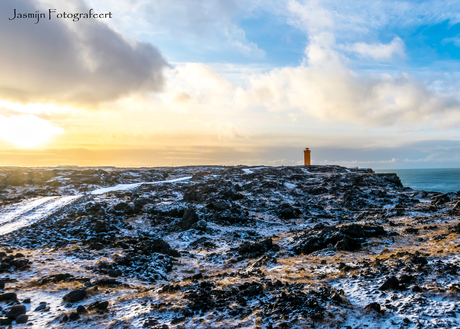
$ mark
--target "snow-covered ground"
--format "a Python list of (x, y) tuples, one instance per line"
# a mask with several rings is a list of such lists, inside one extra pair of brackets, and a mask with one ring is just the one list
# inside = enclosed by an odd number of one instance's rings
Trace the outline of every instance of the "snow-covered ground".
[[(16, 293), (19, 301), (23, 303), (33, 328), (209, 328), (455, 328), (460, 327), (460, 310), (458, 302), (460, 265), (460, 228), (456, 227), (460, 214), (459, 195), (416, 191), (403, 187), (395, 175), (375, 175), (369, 172), (335, 166), (287, 167), (210, 167), (191, 166), (180, 168), (86, 168), (16, 169), (0, 170), (0, 177), (5, 182), (0, 193), (0, 232), (4, 254), (0, 248), (0, 280), (6, 283), (2, 293)], [(69, 291), (84, 291), (84, 297), (77, 301), (62, 300)], [(3, 316), (13, 305), (0, 301)], [(91, 309), (91, 303), (108, 301), (104, 307)], [(76, 312), (78, 306), (89, 308), (88, 313)], [(34, 311), (44, 301), (48, 309)], [(14, 327), (31, 327), (13, 322)], [(30, 296), (30, 305), (23, 302)]]
[(3, 235), (12, 232), (21, 228), (32, 224), (45, 218), (78, 199), (80, 196), (65, 196), (61, 197), (43, 197), (25, 201), (18, 203), (5, 206), (0, 209), (0, 235)]

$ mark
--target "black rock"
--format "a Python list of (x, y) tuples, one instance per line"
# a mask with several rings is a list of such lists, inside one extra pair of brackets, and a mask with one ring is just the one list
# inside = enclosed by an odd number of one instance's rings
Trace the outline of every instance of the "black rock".
[(98, 242), (94, 242), (89, 245), (89, 248), (92, 250), (101, 250), (105, 248), (105, 247), (102, 243)]
[(221, 200), (217, 200), (207, 204), (206, 208), (212, 209), (218, 211), (222, 211), (227, 209), (231, 207), (231, 205), (230, 204), (226, 202)]
[(455, 215), (459, 216), (460, 214), (460, 201), (458, 201), (454, 206), (452, 210), (452, 213)]
[(17, 306), (13, 306), (5, 315), (5, 317), (15, 320), (18, 316), (22, 314), (26, 314), (26, 307), (23, 305), (15, 305)]
[(342, 250), (347, 250), (352, 251), (360, 248), (363, 241), (368, 238), (386, 235), (386, 231), (380, 226), (373, 226), (354, 224), (343, 226), (315, 226), (315, 228), (304, 233), (296, 240), (292, 249), (297, 254), (308, 254), (326, 248), (331, 244), (336, 246), (339, 241), (338, 248), (345, 248)]
[(44, 310), (47, 308), (46, 303), (47, 302), (40, 302), (40, 305), (35, 308), (34, 311), (36, 312)]
[(0, 294), (0, 301), (12, 301), (17, 300), (17, 296), (16, 293), (6, 293), (4, 294)]
[(74, 276), (68, 273), (60, 273), (62, 274), (58, 274), (46, 276), (41, 278), (37, 283), (38, 285), (42, 285), (50, 283), (57, 283), (61, 281), (67, 281), (75, 279)]
[(392, 276), (386, 280), (379, 288), (379, 290), (394, 290), (399, 288), (399, 280), (394, 276)]
[(277, 214), (280, 218), (284, 219), (288, 219), (297, 218), (301, 215), (301, 211), (299, 209), (295, 208), (289, 204), (287, 203), (282, 203), (277, 210)]
[(405, 234), (418, 234), (419, 230), (419, 229), (408, 227), (404, 229), (403, 229), (402, 233)]
[(22, 324), (27, 323), (28, 319), (28, 316), (24, 314), (19, 315), (16, 319), (16, 323), (18, 324)]
[(29, 304), (31, 303), (31, 298), (25, 298), (22, 302), (22, 303)]
[(415, 280), (414, 276), (405, 274), (402, 274), (399, 278), (399, 283), (403, 284), (407, 284), (411, 283)]
[(337, 250), (346, 251), (353, 251), (357, 250), (361, 247), (361, 243), (359, 240), (351, 238), (346, 236), (345, 238), (341, 240), (336, 243), (335, 247)]
[(428, 264), (428, 262), (426, 258), (421, 256), (413, 255), (410, 259), (411, 263), (420, 265), (424, 265)]
[(101, 279), (94, 281), (94, 285), (99, 286), (118, 286), (122, 284), (121, 282), (117, 281), (114, 279), (103, 278)]
[(69, 316), (69, 321), (75, 321), (79, 319), (80, 317), (80, 315), (78, 313), (74, 312), (72, 312)]
[(172, 325), (180, 323), (185, 321), (186, 319), (186, 317), (177, 317), (179, 318), (174, 318), (171, 322)]
[(241, 246), (237, 249), (238, 253), (244, 257), (251, 258), (256, 258), (261, 256), (266, 252), (271, 250), (275, 251), (279, 251), (280, 249), (278, 245), (273, 243), (271, 238), (268, 238), (261, 241), (253, 243), (246, 242), (240, 245)]
[(76, 310), (78, 314), (79, 313), (80, 314), (87, 313), (87, 310), (84, 306), (80, 305), (79, 305)]
[(122, 275), (122, 274), (121, 270), (117, 269), (111, 269), (107, 272), (108, 276), (113, 277), (118, 277)]
[(371, 310), (376, 312), (379, 313), (381, 312), (381, 305), (379, 303), (375, 302), (369, 304), (364, 308), (367, 310)]
[(97, 301), (95, 302), (90, 304), (87, 308), (89, 310), (94, 310), (94, 309), (102, 311), (107, 309), (109, 303), (107, 302), (109, 301), (99, 302), (101, 301)]
[(75, 302), (85, 299), (87, 294), (85, 290), (81, 289), (79, 289), (70, 292), (63, 297), (63, 299), (64, 301), (72, 303)]
[(4, 326), (11, 325), (13, 321), (12, 319), (4, 318), (0, 318), (0, 325), (6, 325)]
[(180, 257), (180, 253), (172, 248), (171, 247), (168, 243), (161, 239), (150, 239), (152, 240), (147, 240), (143, 242), (141, 247), (142, 251), (145, 254), (158, 253), (166, 254), (170, 256), (176, 257)]
[(189, 208), (185, 210), (185, 211), (181, 221), (180, 220), (179, 227), (183, 230), (187, 230), (191, 228), (191, 226), (199, 221), (198, 215), (196, 213), (195, 209), (191, 208)]

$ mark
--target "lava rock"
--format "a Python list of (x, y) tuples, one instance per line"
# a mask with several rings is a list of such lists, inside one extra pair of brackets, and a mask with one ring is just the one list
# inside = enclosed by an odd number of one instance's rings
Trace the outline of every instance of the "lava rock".
[(381, 311), (381, 305), (379, 303), (375, 302), (369, 304), (364, 308), (367, 310), (376, 311), (374, 312), (380, 313)]
[(0, 301), (13, 301), (17, 300), (17, 296), (16, 293), (6, 293), (4, 294), (0, 294)]
[(103, 311), (107, 309), (109, 304), (108, 301), (100, 302), (101, 301), (97, 301), (95, 302), (90, 304), (87, 308), (89, 310), (96, 310)]
[(460, 216), (460, 201), (458, 201), (454, 206), (452, 209), (452, 213), (455, 215)]
[(267, 238), (259, 242), (252, 243), (246, 242), (244, 243), (237, 249), (238, 253), (244, 257), (249, 258), (256, 258), (261, 256), (266, 252), (271, 250), (274, 251), (279, 251), (280, 249), (278, 245), (273, 243), (271, 238)]
[(415, 255), (414, 255), (410, 257), (410, 259), (411, 263), (419, 265), (424, 265), (428, 264), (428, 262), (426, 258), (421, 256)]
[(69, 281), (75, 279), (74, 276), (68, 273), (60, 273), (62, 274), (58, 274), (46, 276), (41, 278), (37, 283), (39, 285), (44, 285), (50, 283), (57, 283), (61, 281)]
[(288, 219), (297, 218), (301, 215), (301, 211), (299, 209), (295, 208), (289, 204), (288, 203), (284, 203), (280, 205), (276, 212), (277, 212), (277, 215), (282, 219)]
[(419, 229), (408, 227), (404, 229), (403, 229), (402, 233), (405, 234), (417, 234), (419, 233)]
[(399, 280), (394, 276), (392, 276), (386, 280), (379, 288), (379, 290), (395, 290), (399, 288)]
[(28, 319), (28, 316), (24, 314), (22, 314), (18, 316), (15, 321), (16, 321), (17, 324), (23, 324), (27, 323)]
[(450, 201), (450, 198), (448, 194), (443, 194), (438, 196), (437, 196), (433, 202), (434, 205), (437, 206), (441, 206)]
[(98, 242), (94, 242), (89, 245), (89, 248), (92, 250), (98, 250), (96, 251), (104, 249), (105, 247), (102, 243)]
[(345, 251), (353, 251), (357, 250), (361, 247), (361, 243), (359, 240), (351, 238), (347, 236), (343, 239), (339, 241), (338, 241), (334, 247), (338, 250)]
[(118, 277), (122, 275), (122, 274), (121, 270), (117, 269), (111, 269), (107, 272), (108, 276), (113, 277)]
[(4, 318), (0, 318), (0, 325), (2, 325), (6, 326), (11, 325), (13, 321), (12, 319)]
[(120, 286), (122, 283), (113, 279), (104, 278), (94, 281), (94, 285), (99, 286)]
[(82, 314), (87, 313), (87, 309), (82, 305), (79, 305), (76, 310), (78, 312), (76, 313)]
[(185, 210), (185, 211), (181, 221), (179, 223), (179, 227), (183, 230), (187, 230), (191, 228), (193, 224), (197, 223), (199, 220), (198, 216), (194, 208), (189, 208)]
[(145, 241), (144, 241), (141, 246), (141, 250), (145, 255), (153, 253), (159, 253), (166, 254), (173, 257), (179, 257), (180, 253), (176, 250), (172, 248), (171, 247), (168, 243), (161, 239), (153, 239)]
[(46, 302), (40, 302), (39, 306), (38, 306), (33, 310), (36, 312), (40, 311), (45, 310), (50, 307), (47, 307)]
[(230, 204), (225, 201), (221, 200), (217, 200), (207, 204), (206, 206), (209, 210), (210, 209), (218, 211), (222, 211), (230, 208), (231, 206)]
[(386, 235), (386, 231), (380, 226), (371, 226), (354, 224), (343, 226), (314, 226), (318, 227), (301, 234), (299, 236), (291, 250), (298, 254), (308, 254), (326, 248), (330, 245), (336, 245), (339, 241), (338, 247), (347, 250), (352, 251), (360, 248), (363, 240), (364, 241), (368, 238)]
[(15, 320), (18, 316), (22, 314), (26, 314), (26, 307), (23, 305), (15, 305), (17, 306), (13, 306), (5, 315), (5, 317)]
[(73, 291), (72, 291), (65, 295), (63, 298), (64, 301), (72, 303), (80, 301), (86, 298), (87, 294), (86, 290), (82, 289), (78, 289)]
[(68, 316), (69, 321), (75, 321), (79, 319), (80, 317), (80, 315), (78, 313), (74, 312), (72, 312), (69, 316), (69, 318)]

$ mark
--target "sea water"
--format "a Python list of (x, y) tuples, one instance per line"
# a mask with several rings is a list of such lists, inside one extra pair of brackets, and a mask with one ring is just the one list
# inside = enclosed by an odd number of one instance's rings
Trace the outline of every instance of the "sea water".
[(375, 170), (376, 173), (396, 173), (405, 187), (409, 187), (415, 190), (421, 190), (447, 193), (460, 191), (460, 169), (387, 169)]

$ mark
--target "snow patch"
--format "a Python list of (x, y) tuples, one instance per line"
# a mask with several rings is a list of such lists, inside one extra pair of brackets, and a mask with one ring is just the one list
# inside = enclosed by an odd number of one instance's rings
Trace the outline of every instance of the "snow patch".
[(3, 235), (24, 227), (28, 226), (43, 219), (48, 216), (54, 213), (63, 207), (82, 197), (80, 196), (66, 196), (62, 197), (49, 197), (37, 198), (19, 203), (3, 207), (0, 212), (0, 235)]
[(111, 187), (103, 188), (98, 189), (91, 192), (92, 195), (97, 195), (106, 193), (114, 191), (118, 191), (129, 190), (134, 189), (142, 185), (149, 185), (165, 183), (171, 183), (188, 180), (192, 178), (192, 176), (186, 176), (188, 177), (184, 177), (170, 180), (159, 181), (153, 182), (145, 182), (130, 184), (119, 184), (115, 186)]

